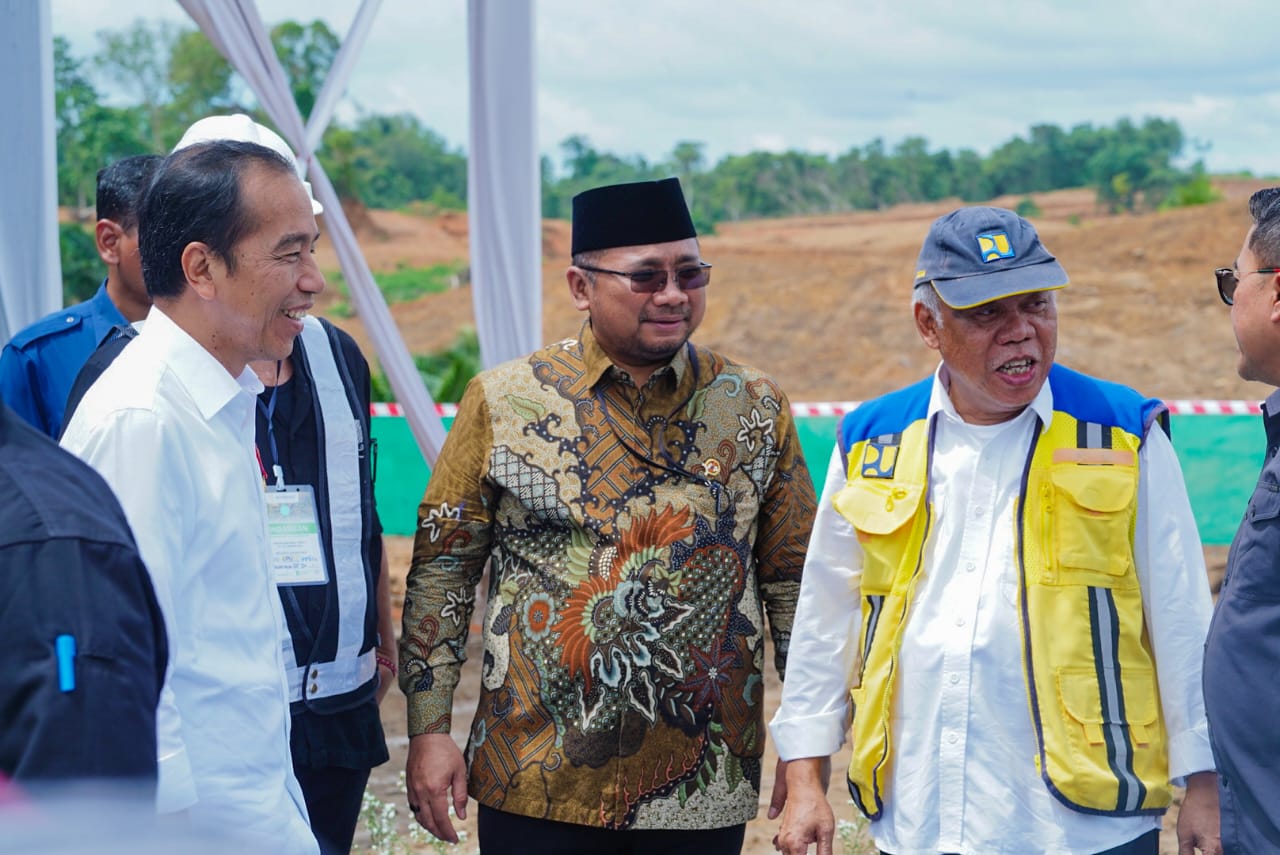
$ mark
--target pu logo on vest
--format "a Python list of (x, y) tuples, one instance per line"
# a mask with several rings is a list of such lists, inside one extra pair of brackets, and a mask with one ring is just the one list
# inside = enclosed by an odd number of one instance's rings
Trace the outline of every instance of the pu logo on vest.
[(888, 443), (872, 440), (867, 442), (861, 469), (862, 478), (893, 479), (899, 448), (898, 442)]

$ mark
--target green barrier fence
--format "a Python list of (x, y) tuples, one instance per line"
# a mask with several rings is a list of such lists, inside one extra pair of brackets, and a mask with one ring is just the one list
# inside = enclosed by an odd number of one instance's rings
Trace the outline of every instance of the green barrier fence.
[[(1210, 546), (1230, 543), (1253, 488), (1263, 460), (1265, 442), (1260, 418), (1252, 415), (1189, 415), (1172, 417), (1172, 434), (1203, 543)], [(409, 535), (415, 531), (417, 511), (429, 474), (404, 417), (379, 417), (372, 419), (372, 432), (378, 443), (376, 495), (382, 523), (387, 534)], [(835, 442), (838, 417), (799, 417), (796, 422), (801, 445), (815, 482), (815, 489), (821, 491)], [(446, 428), (453, 420), (444, 418)]]

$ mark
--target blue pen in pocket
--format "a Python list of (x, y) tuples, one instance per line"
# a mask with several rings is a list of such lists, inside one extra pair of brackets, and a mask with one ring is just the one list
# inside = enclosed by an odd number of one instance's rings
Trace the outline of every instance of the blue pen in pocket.
[(75, 690), (75, 670), (76, 642), (74, 636), (67, 634), (56, 637), (55, 648), (58, 667), (59, 688), (61, 692), (67, 693)]

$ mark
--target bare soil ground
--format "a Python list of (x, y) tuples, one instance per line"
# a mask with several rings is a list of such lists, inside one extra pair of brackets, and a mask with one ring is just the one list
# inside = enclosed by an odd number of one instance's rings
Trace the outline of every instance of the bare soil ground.
[[(934, 354), (919, 343), (908, 310), (914, 260), (929, 223), (954, 203), (900, 206), (887, 211), (729, 224), (702, 240), (704, 257), (716, 265), (707, 316), (696, 340), (773, 373), (794, 401), (862, 400), (922, 377), (934, 368)], [(1236, 377), (1236, 351), (1226, 311), (1214, 289), (1212, 270), (1233, 261), (1249, 223), (1244, 201), (1263, 181), (1224, 182), (1225, 200), (1209, 206), (1155, 214), (1111, 216), (1097, 210), (1090, 190), (1032, 194), (1043, 213), (1033, 218), (1048, 248), (1062, 261), (1073, 281), (1060, 298), (1059, 361), (1165, 398), (1261, 399), (1269, 389)], [(400, 213), (363, 211), (357, 233), (372, 270), (466, 260), (469, 247), (465, 214), (425, 218)], [(410, 352), (422, 353), (448, 346), (461, 325), (475, 325), (469, 287), (391, 307)], [(550, 340), (575, 334), (583, 320), (567, 300), (562, 270), (568, 262), (569, 224), (550, 220), (543, 225), (544, 339)], [(402, 826), (407, 814), (398, 780), (407, 752), (404, 698), (395, 690), (384, 701), (383, 714), (392, 760), (373, 772), (371, 789), (398, 809)], [(469, 661), (454, 703), (457, 737), (463, 739), (477, 700), (479, 648), (473, 631)], [(760, 818), (749, 824), (745, 855), (771, 853), (776, 823), (764, 819), (775, 756), (768, 747)], [(396, 606), (401, 602), (411, 546), (409, 538), (388, 539)], [(844, 755), (836, 758), (830, 797), (840, 819), (855, 819), (839, 779)], [(1225, 548), (1210, 548), (1205, 555), (1215, 590), (1225, 562)], [(358, 319), (335, 319), (373, 355)], [(780, 695), (780, 685), (770, 671), (766, 694), (769, 717)], [(1161, 853), (1178, 852), (1170, 831), (1177, 809), (1167, 817)], [(475, 851), (474, 813), (461, 826), (473, 834), (458, 852)], [(321, 245), (321, 267), (338, 269), (330, 248)], [(994, 203), (1014, 208), (1020, 199), (1007, 197)]]

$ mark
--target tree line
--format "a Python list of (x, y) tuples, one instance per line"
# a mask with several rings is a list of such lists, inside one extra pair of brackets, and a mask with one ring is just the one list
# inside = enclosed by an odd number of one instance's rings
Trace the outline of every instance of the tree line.
[[(542, 157), (542, 214), (567, 219), (573, 194), (599, 184), (679, 175), (700, 229), (709, 231), (720, 221), (885, 208), (900, 203), (958, 198), (967, 202), (1072, 187), (1093, 187), (1101, 205), (1116, 212), (1206, 201), (1214, 194), (1201, 163), (1178, 166), (1188, 142), (1176, 121), (1151, 116), (1138, 123), (1126, 118), (1107, 126), (1080, 124), (1067, 130), (1045, 123), (983, 155), (971, 150), (931, 149), (925, 137), (910, 137), (890, 146), (880, 138), (835, 156), (794, 151), (728, 155), (709, 165), (703, 142), (679, 141), (669, 156), (657, 161), (599, 151), (581, 134), (562, 142), (559, 161)], [(64, 37), (54, 39), (59, 202), (82, 209), (92, 204), (96, 170), (119, 157), (146, 152), (166, 153), (191, 123), (205, 115), (243, 111), (262, 119), (245, 84), (199, 30), (138, 21), (126, 29), (98, 33), (98, 50), (89, 57), (75, 57)], [(466, 196), (466, 154), (411, 115), (359, 111), (355, 120), (331, 124), (317, 154), (343, 200), (375, 208), (464, 209)], [(322, 20), (309, 23), (284, 21), (269, 33), (303, 115), (308, 115), (341, 42)]]

